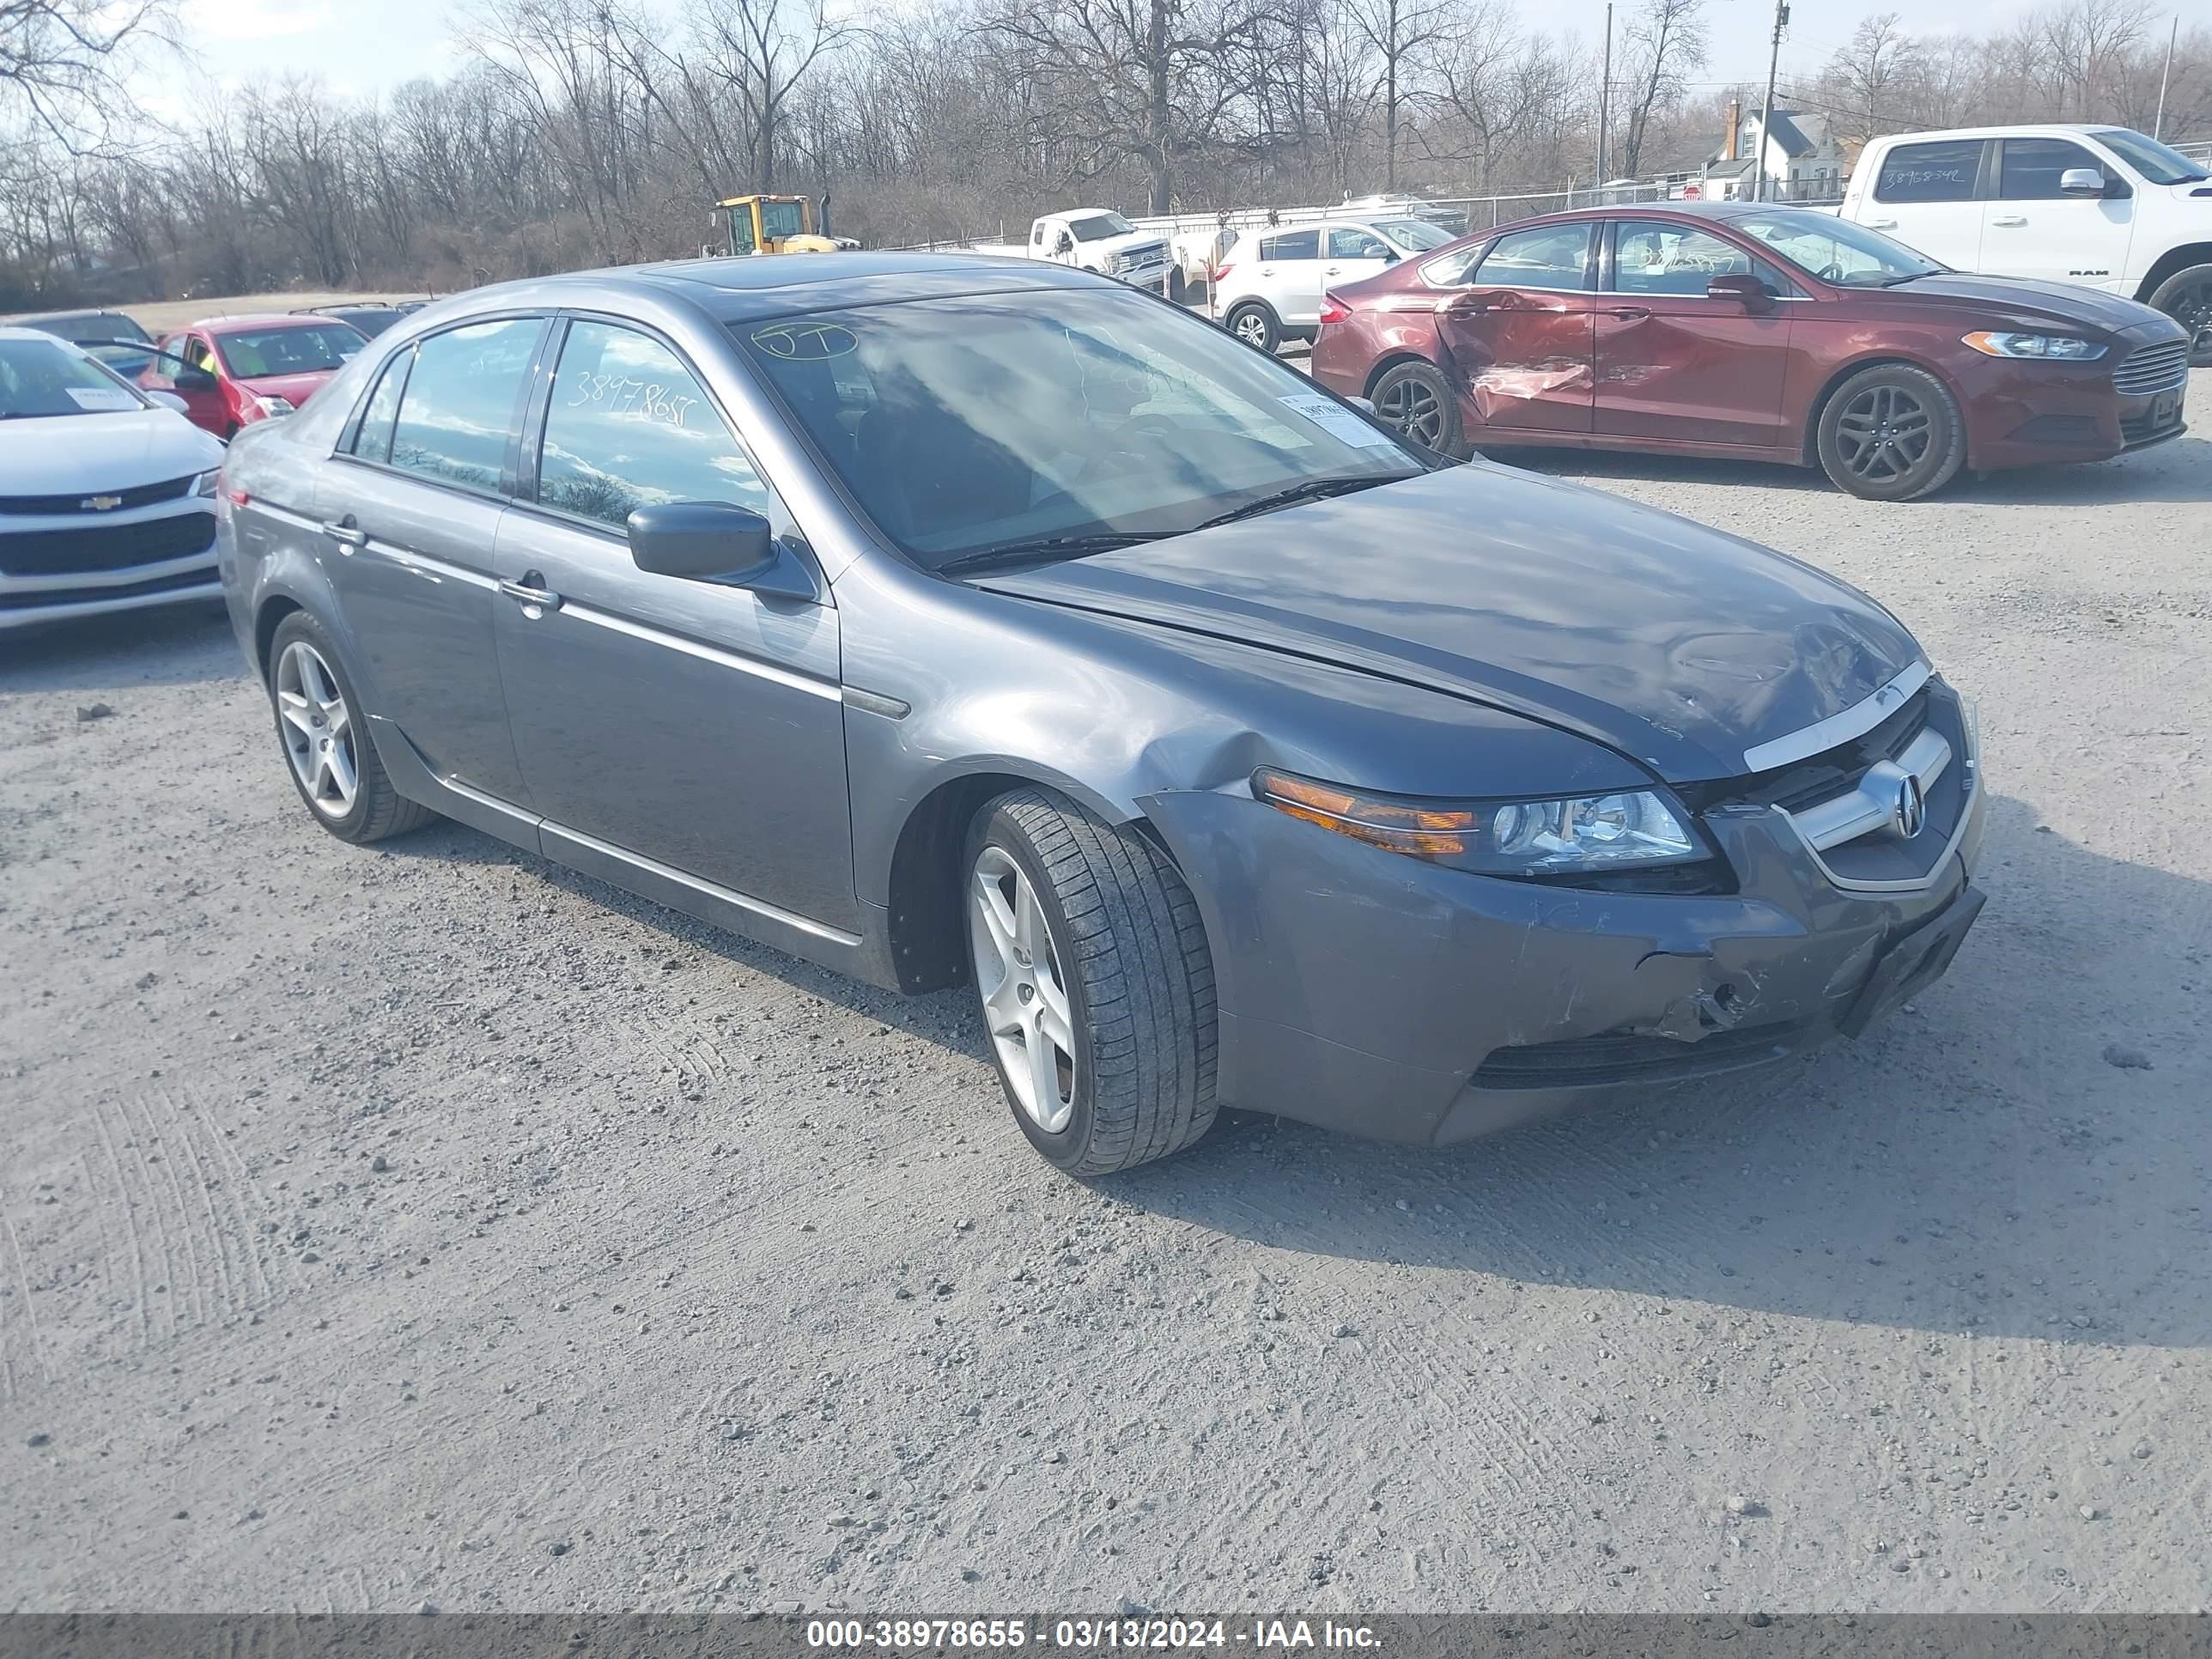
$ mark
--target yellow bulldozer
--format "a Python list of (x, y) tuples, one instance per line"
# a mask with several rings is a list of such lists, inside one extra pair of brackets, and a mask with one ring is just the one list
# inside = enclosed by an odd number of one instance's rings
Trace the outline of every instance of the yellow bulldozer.
[(827, 234), (829, 196), (823, 197), (818, 217), (814, 202), (804, 196), (747, 194), (725, 199), (715, 204), (715, 211), (726, 216), (726, 251), (734, 257), (758, 253), (827, 252), (837, 251), (841, 244)]

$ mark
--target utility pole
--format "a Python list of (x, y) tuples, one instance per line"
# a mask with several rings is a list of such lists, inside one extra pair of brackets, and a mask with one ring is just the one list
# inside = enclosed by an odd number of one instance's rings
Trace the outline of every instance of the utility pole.
[(1613, 33), (1613, 3), (1608, 0), (1607, 7), (1597, 138), (1597, 149), (1594, 183), (1601, 186), (1606, 181), (1608, 139), (1610, 78)]
[(1753, 200), (1760, 201), (1765, 198), (1765, 166), (1773, 108), (1780, 40), (1790, 17), (1790, 9), (1787, 0), (1777, 0), (1769, 73), (1757, 145), (1753, 157)]
[(2173, 18), (2169, 38), (2169, 45), (2162, 72), (2153, 136), (2154, 140), (2162, 138), (2162, 122), (2178, 33), (2179, 18), (2178, 12)]

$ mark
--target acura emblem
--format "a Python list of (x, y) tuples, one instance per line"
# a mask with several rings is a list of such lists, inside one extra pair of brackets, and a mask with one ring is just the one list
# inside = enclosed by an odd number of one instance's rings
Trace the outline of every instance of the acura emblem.
[(1926, 815), (1924, 796), (1919, 780), (1908, 773), (1899, 780), (1891, 816), (1893, 826), (1900, 837), (1908, 840), (1917, 836), (1924, 825)]
[(117, 495), (100, 495), (87, 499), (81, 504), (83, 510), (105, 511), (121, 506), (123, 498)]

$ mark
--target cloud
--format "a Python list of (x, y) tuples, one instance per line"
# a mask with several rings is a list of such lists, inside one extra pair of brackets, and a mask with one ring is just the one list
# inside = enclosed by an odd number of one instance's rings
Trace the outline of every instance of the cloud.
[(314, 33), (325, 28), (334, 21), (333, 0), (188, 0), (183, 15), (191, 31), (208, 40), (227, 41), (268, 40)]

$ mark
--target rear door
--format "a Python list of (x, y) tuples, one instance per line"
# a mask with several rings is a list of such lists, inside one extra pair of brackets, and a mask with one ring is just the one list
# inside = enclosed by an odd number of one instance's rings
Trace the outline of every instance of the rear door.
[(1446, 374), (1461, 391), (1463, 423), (1477, 443), (1484, 428), (1588, 434), (1593, 427), (1594, 287), (1596, 221), (1575, 221), (1502, 235), (1483, 253), (1467, 288), (1440, 303), (1436, 331)]
[(1270, 234), (1261, 240), (1255, 286), (1286, 326), (1307, 329), (1316, 325), (1322, 286), (1322, 230), (1316, 227)]
[(1755, 274), (1771, 297), (1790, 291), (1780, 270), (1712, 231), (1669, 220), (1622, 220), (1612, 226), (1607, 276), (1595, 310), (1595, 430), (1599, 434), (1730, 445), (1771, 446), (1783, 441), (1783, 392), (1789, 360), (1792, 306), (1779, 304), (1755, 315), (1740, 297), (1708, 298), (1707, 287), (1717, 275)]
[[(2125, 271), (2136, 205), (2130, 184), (2084, 145), (2060, 137), (2007, 137), (2000, 140), (1995, 193), (1986, 204), (1981, 252), (1982, 269), (1997, 274), (2114, 287)], [(2102, 197), (2069, 197), (2058, 188), (2063, 173), (2078, 168), (2095, 172), (2106, 181)]]
[(529, 798), (514, 751), (495, 656), (493, 623), (498, 598), (493, 553), (514, 476), (514, 456), (530, 368), (547, 320), (539, 315), (482, 321), (427, 336), (401, 350), (384, 367), (358, 420), (351, 423), (319, 490), (318, 512), (331, 544), (325, 563), (372, 687), (373, 715), (405, 738), (439, 780), (526, 808)]
[(1985, 157), (1992, 141), (1972, 138), (1893, 145), (1884, 153), (1870, 189), (1870, 199), (1860, 206), (1859, 221), (1946, 265), (1964, 271), (1983, 270), (1984, 212), (1980, 198)]

